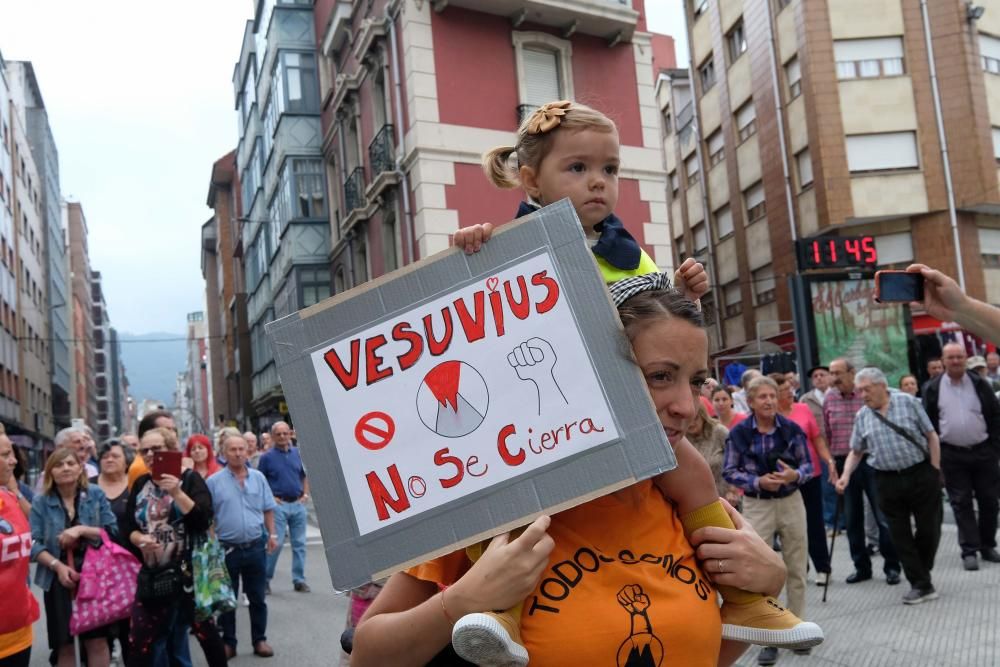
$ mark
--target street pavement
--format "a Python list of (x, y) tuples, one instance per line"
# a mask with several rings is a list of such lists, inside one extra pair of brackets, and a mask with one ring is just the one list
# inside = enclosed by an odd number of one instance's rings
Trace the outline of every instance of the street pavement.
[[(848, 586), (843, 579), (853, 571), (845, 534), (837, 537), (833, 562), (834, 573), (826, 603), (821, 602), (822, 590), (811, 581), (807, 590), (807, 619), (820, 623), (827, 639), (806, 658), (781, 650), (778, 665), (865, 667), (992, 667), (1000, 664), (1000, 564), (982, 563), (980, 572), (966, 572), (962, 569), (954, 524), (945, 523), (934, 574), (935, 584), (941, 596), (938, 600), (915, 606), (902, 606), (900, 599), (908, 589), (905, 579), (898, 587), (885, 585), (880, 556), (874, 558), (875, 579)], [(343, 629), (349, 603), (347, 596), (336, 594), (331, 587), (318, 530), (310, 525), (306, 575), (313, 590), (309, 595), (293, 592), (290, 577), (291, 550), (287, 544), (283, 550), (269, 600), (268, 638), (277, 655), (268, 661), (251, 655), (248, 609), (241, 606), (237, 613), (239, 653), (232, 666), (336, 665), (340, 656), (339, 637)], [(36, 647), (32, 655), (31, 667), (45, 667), (47, 660), (44, 617), (35, 625)], [(757, 648), (750, 648), (737, 664), (743, 666), (756, 665)], [(192, 655), (198, 667), (206, 664), (197, 643), (192, 640)]]

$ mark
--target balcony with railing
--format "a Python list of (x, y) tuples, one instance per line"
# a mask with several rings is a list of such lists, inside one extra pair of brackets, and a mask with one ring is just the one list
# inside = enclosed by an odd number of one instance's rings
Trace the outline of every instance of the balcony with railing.
[(364, 171), (363, 167), (359, 166), (352, 171), (344, 183), (344, 196), (345, 212), (349, 215), (353, 210), (365, 207), (364, 184)]
[(365, 191), (366, 200), (373, 201), (386, 189), (400, 182), (400, 175), (397, 171), (395, 162), (394, 125), (388, 123), (383, 125), (376, 134), (369, 146), (368, 150), (369, 164), (371, 169), (372, 181)]
[(630, 0), (575, 0), (571, 3), (564, 0), (495, 0), (485, 3), (480, 0), (435, 0), (432, 5), (436, 11), (441, 12), (452, 6), (503, 16), (510, 20), (515, 29), (526, 21), (560, 29), (565, 39), (576, 33), (600, 37), (614, 43), (631, 41), (640, 14), (632, 8)]

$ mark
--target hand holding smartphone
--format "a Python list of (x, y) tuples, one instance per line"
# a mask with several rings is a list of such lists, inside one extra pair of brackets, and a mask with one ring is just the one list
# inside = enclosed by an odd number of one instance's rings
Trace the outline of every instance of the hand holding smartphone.
[(925, 294), (924, 287), (924, 276), (920, 273), (895, 270), (876, 271), (875, 278), (875, 300), (880, 303), (899, 303), (922, 302)]
[(153, 457), (151, 472), (153, 481), (158, 482), (162, 480), (163, 475), (171, 475), (179, 479), (181, 476), (181, 465), (183, 456), (182, 452), (170, 451), (155, 451)]

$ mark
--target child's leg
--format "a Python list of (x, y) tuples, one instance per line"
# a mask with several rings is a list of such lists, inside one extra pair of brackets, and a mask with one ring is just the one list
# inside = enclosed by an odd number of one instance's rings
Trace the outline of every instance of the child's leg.
[[(715, 585), (722, 598), (723, 638), (765, 645), (777, 645), (789, 648), (806, 648), (820, 643), (823, 638), (822, 630), (816, 624), (804, 622), (768, 596), (730, 586)], [(663, 495), (677, 505), (685, 535), (689, 536), (699, 528), (711, 526), (733, 529), (734, 525), (718, 496), (715, 481), (708, 463), (687, 439), (683, 438), (673, 446), (678, 465), (675, 469), (659, 475), (654, 481)]]
[[(488, 667), (493, 666), (526, 665), (528, 661), (528, 654), (522, 643), (519, 628), (523, 602), (519, 602), (507, 610), (469, 614), (458, 620), (453, 628), (452, 639), (453, 648), (460, 657), (475, 664)], [(477, 562), (489, 544), (488, 540), (466, 547), (466, 553), (472, 562)], [(524, 526), (511, 532), (511, 540), (515, 539), (523, 532)]]

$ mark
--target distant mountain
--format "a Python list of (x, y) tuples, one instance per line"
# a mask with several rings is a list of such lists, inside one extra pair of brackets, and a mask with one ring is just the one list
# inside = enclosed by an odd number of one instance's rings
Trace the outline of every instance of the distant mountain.
[(130, 385), (129, 391), (138, 404), (145, 399), (152, 399), (169, 406), (173, 401), (177, 373), (182, 372), (186, 365), (186, 347), (185, 334), (159, 332), (137, 335), (119, 332), (119, 339), (121, 343), (122, 359)]

